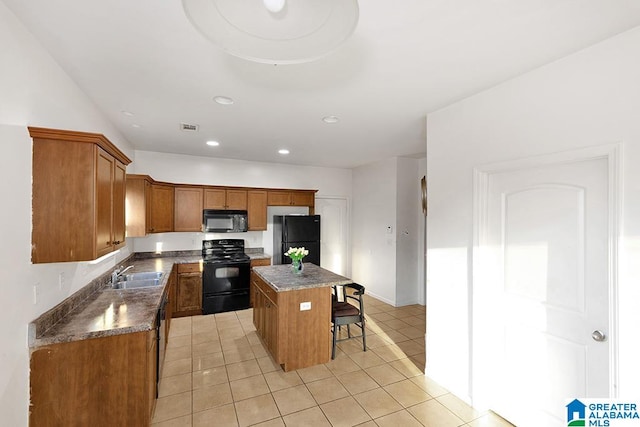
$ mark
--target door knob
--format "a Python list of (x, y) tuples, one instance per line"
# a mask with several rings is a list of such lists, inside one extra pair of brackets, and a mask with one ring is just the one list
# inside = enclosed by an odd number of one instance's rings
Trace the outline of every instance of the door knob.
[(606, 336), (603, 332), (599, 330), (596, 330), (592, 332), (592, 336), (593, 340), (598, 341), (596, 342), (601, 342), (605, 341), (607, 337)]

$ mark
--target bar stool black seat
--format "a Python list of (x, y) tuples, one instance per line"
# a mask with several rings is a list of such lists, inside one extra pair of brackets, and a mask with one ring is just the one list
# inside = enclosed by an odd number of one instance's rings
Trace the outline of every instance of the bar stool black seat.
[[(332, 303), (332, 333), (333, 337), (332, 350), (332, 359), (335, 359), (336, 343), (354, 338), (362, 338), (363, 346), (363, 351), (366, 351), (366, 338), (364, 308), (364, 299), (365, 287), (356, 283), (342, 285), (343, 290), (344, 300), (340, 302), (337, 297), (337, 289), (335, 286)], [(361, 329), (361, 334), (352, 336), (350, 329), (350, 324), (354, 324)], [(341, 327), (347, 325), (347, 338), (338, 339)]]

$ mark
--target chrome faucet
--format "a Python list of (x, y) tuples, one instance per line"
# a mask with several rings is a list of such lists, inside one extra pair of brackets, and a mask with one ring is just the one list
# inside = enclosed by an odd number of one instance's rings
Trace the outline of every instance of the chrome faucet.
[(114, 270), (111, 276), (111, 281), (112, 285), (115, 285), (118, 281), (121, 276), (127, 271), (133, 268), (135, 266), (131, 265), (123, 269), (123, 265), (122, 267), (121, 265), (119, 269)]

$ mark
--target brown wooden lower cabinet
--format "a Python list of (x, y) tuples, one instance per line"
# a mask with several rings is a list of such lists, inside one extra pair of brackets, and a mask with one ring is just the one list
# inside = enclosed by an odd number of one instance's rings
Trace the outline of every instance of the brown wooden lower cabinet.
[(148, 405), (149, 423), (153, 417), (154, 409), (155, 411), (157, 389), (156, 389), (159, 379), (157, 376), (159, 371), (158, 368), (158, 357), (157, 350), (158, 342), (155, 329), (154, 331), (148, 333), (147, 360), (147, 378), (146, 382), (147, 390), (147, 399)]
[(252, 287), (254, 291), (254, 324), (259, 335), (263, 340), (269, 351), (277, 363), (282, 363), (279, 353), (280, 349), (279, 340), (279, 331), (285, 327), (280, 326), (278, 320), (278, 294), (274, 292), (269, 292), (270, 288), (256, 275), (252, 273)]
[[(259, 335), (276, 362), (282, 366), (285, 371), (299, 369), (323, 363), (327, 363), (330, 359), (331, 343), (330, 321), (331, 313), (331, 287), (310, 288), (281, 292), (277, 292), (252, 271), (251, 276), (252, 291), (254, 299), (253, 316), (254, 324)], [(303, 302), (310, 303), (312, 308), (301, 312), (299, 304)]]
[(29, 425), (36, 426), (145, 426), (150, 424), (155, 404), (156, 362), (156, 334), (155, 330), (44, 346), (33, 350), (30, 357), (30, 383), (31, 395)]
[(269, 258), (266, 258), (262, 259), (252, 259), (250, 262), (251, 269), (252, 268), (258, 266), (267, 266), (271, 265), (271, 259)]
[[(176, 302), (177, 298), (177, 265), (174, 265), (169, 277), (168, 290), (167, 319), (167, 333), (170, 327), (170, 318), (175, 317), (175, 313), (177, 310), (177, 306)], [(166, 336), (168, 337), (168, 332)]]
[[(252, 268), (258, 266), (266, 266), (271, 265), (271, 259), (269, 258), (266, 258), (262, 259), (252, 259), (250, 262), (250, 267)], [(250, 285), (250, 307), (254, 307), (254, 286), (251, 280)]]
[(202, 263), (192, 263), (188, 264), (178, 264), (177, 269), (176, 303), (175, 310), (172, 317), (178, 317), (198, 315), (202, 314)]

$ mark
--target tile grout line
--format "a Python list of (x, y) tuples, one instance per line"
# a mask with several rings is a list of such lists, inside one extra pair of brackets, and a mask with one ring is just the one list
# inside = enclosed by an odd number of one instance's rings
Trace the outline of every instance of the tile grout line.
[[(411, 359), (411, 357), (415, 357), (420, 353), (408, 354), (404, 354), (404, 357), (400, 357), (396, 359), (389, 359), (383, 358), (374, 351), (374, 348), (371, 348), (373, 354), (381, 358), (380, 359), (381, 363), (369, 365), (364, 361), (359, 361), (362, 363), (358, 363), (351, 357), (355, 352), (346, 353), (340, 349), (341, 354), (357, 367), (356, 371), (361, 371), (377, 385), (376, 389), (381, 389), (391, 396), (394, 402), (395, 402), (402, 406), (402, 404), (392, 395), (384, 389), (384, 387), (390, 385), (403, 381), (409, 380), (420, 375), (418, 374), (411, 376), (399, 371), (393, 366), (390, 364), (398, 360), (406, 360), (415, 365), (416, 361)], [(230, 385), (232, 381), (228, 375), (229, 372), (227, 368), (230, 365), (241, 363), (246, 361), (253, 360), (259, 368), (260, 374), (250, 375), (246, 377), (237, 378), (235, 381), (259, 375), (264, 376), (269, 373), (274, 371), (265, 372), (265, 368), (258, 363), (258, 360), (262, 358), (260, 355), (255, 354), (255, 345), (249, 340), (248, 336), (253, 332), (250, 326), (245, 328), (243, 325), (243, 319), (245, 326), (251, 318), (250, 316), (243, 316), (242, 318), (235, 312), (232, 319), (238, 323), (232, 327), (238, 326), (242, 329), (243, 335), (250, 346), (252, 354), (250, 358), (243, 359), (236, 361), (232, 361), (228, 359), (228, 356), (225, 356), (225, 352), (229, 352), (229, 348), (224, 348), (220, 344), (220, 348), (222, 355), (223, 364), (227, 377), (227, 383)], [(309, 388), (309, 385), (315, 382), (330, 378), (334, 378), (338, 381), (340, 381), (337, 376), (349, 373), (349, 372), (340, 373), (340, 372), (328, 368), (329, 377), (325, 378), (319, 378), (313, 381), (306, 382), (298, 373), (298, 376), (308, 393), (313, 399), (316, 405), (300, 410), (289, 413), (291, 414), (283, 415), (275, 400), (274, 391), (273, 392), (269, 386), (269, 393), (270, 397), (276, 404), (280, 418), (284, 419), (285, 416), (291, 415), (316, 407), (320, 409), (325, 419), (328, 420), (327, 416), (318, 401)], [(378, 366), (387, 366), (400, 374), (403, 378), (389, 383), (384, 386), (373, 378), (366, 370)], [(191, 342), (192, 348), (190, 364), (191, 368), (192, 402), (191, 408), (192, 410), (192, 423), (194, 420), (193, 416), (195, 413), (193, 403), (193, 374), (195, 371), (193, 351), (195, 344), (193, 340), (193, 336), (196, 331), (195, 322), (191, 322)], [(377, 348), (394, 345), (401, 351), (403, 351), (398, 344), (405, 342), (412, 342), (419, 346), (418, 338), (405, 337), (408, 339), (396, 343), (391, 337), (386, 337), (385, 344)], [(390, 326), (389, 328), (382, 328), (378, 331), (369, 330), (369, 336), (379, 335), (380, 332), (384, 335), (390, 331), (398, 331)], [(220, 333), (224, 328), (220, 324), (224, 322), (218, 323), (216, 318), (216, 329), (218, 333), (218, 339), (221, 344), (223, 340)], [(354, 399), (354, 400), (371, 419), (374, 418), (355, 400), (355, 396), (364, 392), (353, 394), (347, 390), (348, 396)], [(405, 322), (405, 324), (396, 325), (397, 327), (402, 328), (412, 327), (415, 326)], [(236, 401), (232, 394), (232, 402), (234, 405), (234, 410)], [(236, 422), (241, 422), (236, 411)], [(333, 402), (339, 399), (338, 397), (337, 399), (322, 403), (324, 404)], [(404, 408), (396, 412), (408, 409), (411, 407)], [(408, 318), (411, 316), (407, 315), (401, 318)], [(397, 319), (401, 319), (394, 316), (391, 314), (389, 315)], [(393, 308), (387, 310), (387, 312), (393, 311)], [(290, 387), (286, 387), (281, 390), (285, 390)], [(440, 401), (438, 403), (444, 406)], [(399, 331), (397, 333), (402, 335)], [(372, 323), (376, 323), (374, 320)]]

